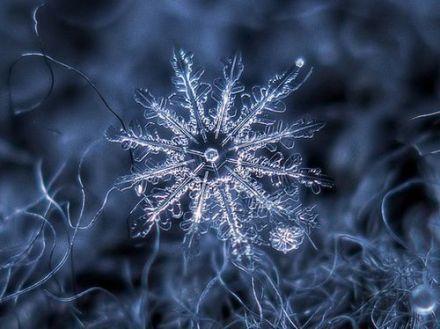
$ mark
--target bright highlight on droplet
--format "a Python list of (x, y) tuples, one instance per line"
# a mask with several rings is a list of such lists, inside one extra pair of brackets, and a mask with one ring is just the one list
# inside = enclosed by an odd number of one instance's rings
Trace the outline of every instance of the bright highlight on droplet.
[(145, 191), (145, 184), (141, 183), (139, 183), (139, 184), (135, 186), (135, 191), (138, 196), (144, 195), (143, 194)]
[(305, 62), (303, 58), (298, 58), (295, 63), (296, 66), (300, 68), (303, 66), (304, 66)]

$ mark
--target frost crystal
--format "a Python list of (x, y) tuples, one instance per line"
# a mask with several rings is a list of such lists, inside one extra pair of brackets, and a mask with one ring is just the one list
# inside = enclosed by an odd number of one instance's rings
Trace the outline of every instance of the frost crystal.
[(227, 240), (237, 263), (251, 262), (254, 255), (254, 245), (269, 245), (283, 252), (297, 249), (316, 222), (316, 215), (312, 208), (303, 207), (299, 200), (299, 185), (305, 185), (317, 194), (322, 186), (328, 187), (332, 184), (319, 170), (302, 167), (301, 156), (292, 152), (295, 140), (301, 138), (310, 138), (325, 125), (313, 120), (301, 120), (289, 125), (273, 121), (269, 114), (284, 112), (285, 106), (282, 100), (300, 87), (312, 71), (302, 72), (305, 62), (302, 58), (296, 60), (295, 65), (284, 73), (275, 76), (263, 87), (254, 87), (251, 93), (246, 93), (239, 81), (243, 71), (241, 56), (237, 55), (224, 61), (222, 78), (215, 80), (212, 86), (201, 81), (203, 70), (194, 68), (192, 54), (181, 50), (174, 52), (171, 62), (175, 74), (172, 80), (176, 92), (166, 98), (156, 98), (147, 90), (137, 89), (134, 100), (143, 107), (146, 124), (132, 123), (128, 130), (110, 128), (107, 133), (108, 139), (132, 150), (135, 162), (132, 174), (122, 177), (117, 183), (121, 189), (133, 188), (142, 199), (138, 206), (142, 214), (132, 221), (131, 232), (134, 237), (144, 237), (156, 222), (163, 228), (170, 228), (172, 217), (182, 218), (181, 226), (186, 232), (184, 243), (190, 249), (194, 248), (200, 234), (214, 228), (220, 239)]
[(301, 244), (304, 236), (304, 233), (302, 229), (298, 227), (284, 227), (280, 226), (272, 230), (270, 234), (270, 239), (272, 247), (277, 250), (281, 251), (285, 253), (295, 249), (298, 249), (300, 244)]

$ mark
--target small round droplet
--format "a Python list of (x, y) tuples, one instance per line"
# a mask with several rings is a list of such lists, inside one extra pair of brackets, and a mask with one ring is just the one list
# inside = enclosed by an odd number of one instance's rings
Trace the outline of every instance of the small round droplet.
[(432, 290), (432, 288), (423, 284), (416, 287), (412, 290), (410, 298), (411, 298), (411, 304), (414, 312), (420, 315), (426, 315), (432, 313), (436, 307), (436, 301), (435, 296)]
[(211, 163), (212, 163), (216, 162), (219, 158), (219, 154), (217, 150), (213, 148), (209, 148), (204, 152), (204, 156), (206, 160), (207, 161)]
[(298, 58), (295, 63), (297, 67), (301, 68), (302, 67), (304, 66), (305, 62), (306, 61), (302, 58)]

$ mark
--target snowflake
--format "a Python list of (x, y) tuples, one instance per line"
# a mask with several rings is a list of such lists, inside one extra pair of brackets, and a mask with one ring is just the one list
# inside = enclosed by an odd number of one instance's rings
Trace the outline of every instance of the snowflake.
[(303, 207), (299, 200), (299, 185), (308, 186), (317, 194), (322, 186), (331, 186), (330, 180), (321, 174), (320, 170), (301, 167), (302, 160), (300, 155), (291, 152), (297, 138), (310, 138), (325, 125), (321, 122), (303, 119), (289, 125), (271, 120), (269, 114), (285, 112), (285, 106), (282, 100), (302, 85), (312, 71), (303, 73), (304, 60), (299, 58), (291, 69), (270, 79), (265, 87), (254, 87), (251, 93), (244, 93), (245, 88), (239, 83), (243, 70), (243, 63), (239, 54), (225, 60), (222, 78), (215, 80), (212, 86), (200, 81), (204, 71), (194, 67), (192, 54), (178, 49), (173, 55), (171, 62), (175, 74), (172, 80), (176, 92), (166, 98), (156, 98), (148, 90), (136, 89), (135, 101), (143, 107), (146, 123), (132, 123), (128, 130), (111, 128), (107, 132), (108, 139), (132, 150), (135, 163), (132, 174), (120, 178), (117, 184), (121, 189), (134, 188), (141, 200), (137, 206), (141, 211), (141, 215), (132, 221), (131, 230), (133, 237), (145, 237), (156, 222), (164, 229), (170, 228), (172, 217), (182, 218), (181, 227), (186, 233), (183, 243), (190, 249), (197, 245), (198, 237), (210, 229), (214, 229), (220, 239), (228, 242), (236, 262), (243, 263), (252, 259), (255, 245), (269, 245), (282, 252), (297, 249), (316, 222), (316, 215), (312, 207)]

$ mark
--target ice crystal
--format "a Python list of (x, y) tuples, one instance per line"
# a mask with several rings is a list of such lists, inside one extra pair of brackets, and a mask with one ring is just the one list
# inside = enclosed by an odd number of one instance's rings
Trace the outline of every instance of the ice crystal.
[(225, 60), (222, 78), (215, 80), (212, 86), (201, 81), (204, 71), (194, 67), (192, 54), (178, 49), (173, 55), (171, 62), (174, 72), (172, 80), (176, 92), (165, 98), (156, 98), (146, 89), (136, 89), (135, 101), (143, 107), (146, 123), (132, 123), (129, 130), (110, 128), (107, 134), (108, 139), (132, 150), (135, 162), (132, 174), (122, 177), (117, 183), (121, 189), (134, 188), (141, 200), (137, 207), (141, 209), (141, 215), (132, 221), (131, 230), (133, 237), (145, 237), (156, 222), (163, 228), (170, 228), (172, 217), (182, 218), (181, 227), (186, 233), (183, 243), (191, 249), (196, 245), (199, 235), (213, 228), (220, 239), (228, 241), (235, 259), (239, 264), (253, 259), (255, 245), (269, 245), (282, 252), (297, 249), (316, 222), (316, 215), (312, 207), (304, 207), (299, 200), (299, 185), (305, 185), (317, 194), (322, 186), (330, 186), (331, 182), (317, 169), (303, 168), (301, 155), (292, 152), (295, 140), (301, 138), (310, 138), (325, 125), (315, 120), (303, 119), (291, 124), (273, 121), (269, 115), (286, 111), (282, 100), (300, 87), (312, 71), (303, 72), (305, 60), (298, 58), (292, 68), (271, 78), (264, 87), (255, 87), (248, 94), (240, 81), (244, 66), (239, 54)]

